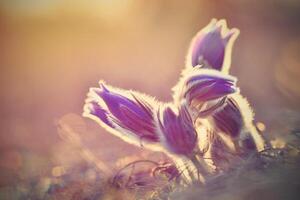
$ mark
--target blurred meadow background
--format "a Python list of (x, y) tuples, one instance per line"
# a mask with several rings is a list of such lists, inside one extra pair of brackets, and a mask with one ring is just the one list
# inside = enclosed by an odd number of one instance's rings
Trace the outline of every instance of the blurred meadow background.
[[(0, 0), (0, 86), (1, 90), (0, 181), (0, 199), (18, 199), (31, 193), (32, 187), (39, 187), (38, 191), (49, 191), (50, 183), (59, 183), (60, 177), (72, 170), (78, 170), (78, 176), (94, 180), (97, 175), (92, 166), (105, 170), (117, 169), (135, 158), (159, 159), (165, 155), (148, 152), (125, 143), (109, 134), (94, 122), (81, 117), (85, 97), (89, 87), (96, 86), (101, 78), (109, 84), (126, 89), (134, 89), (154, 96), (163, 101), (171, 100), (171, 89), (176, 83), (184, 64), (185, 55), (191, 38), (213, 18), (226, 19), (229, 28), (238, 27), (241, 33), (234, 46), (231, 69), (231, 73), (239, 78), (238, 83), (241, 89), (241, 93), (247, 97), (255, 110), (256, 118), (266, 130), (266, 137), (273, 137), (277, 134), (286, 134), (290, 131), (300, 131), (300, 0), (266, 0), (262, 1), (232, 0), (198, 0), (190, 1), (156, 0), (152, 1), (138, 0)], [(42, 198), (44, 194), (35, 194), (31, 199)], [(64, 132), (71, 127), (72, 134)]]

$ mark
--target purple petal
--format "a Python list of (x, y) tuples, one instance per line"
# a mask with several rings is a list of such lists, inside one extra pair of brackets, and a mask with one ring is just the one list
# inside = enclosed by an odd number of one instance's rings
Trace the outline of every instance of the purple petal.
[(126, 94), (127, 93), (121, 94), (116, 91), (110, 91), (105, 87), (103, 83), (101, 83), (100, 86), (102, 90), (98, 90), (98, 95), (103, 99), (109, 110), (115, 117), (121, 120), (124, 118), (120, 109), (122, 107), (120, 106), (126, 107), (132, 111), (134, 113), (142, 118), (148, 118), (149, 113), (145, 112), (137, 103), (130, 99), (131, 94), (130, 93)]
[(88, 107), (89, 111), (88, 111), (90, 114), (95, 116), (96, 117), (97, 117), (103, 122), (107, 125), (113, 128), (113, 127), (112, 123), (108, 120), (108, 113), (105, 109), (101, 108), (97, 102), (91, 102)]
[(229, 98), (226, 104), (223, 108), (223, 109), (213, 115), (214, 123), (218, 129), (224, 133), (229, 135), (232, 137), (238, 137), (242, 129), (243, 125), (243, 118), (240, 112), (240, 109), (237, 103), (233, 99)]
[(181, 90), (183, 94), (178, 96), (181, 98), (186, 98), (189, 103), (195, 100), (202, 102), (221, 98), (233, 93), (237, 92), (236, 84), (236, 80), (233, 76), (225, 75), (218, 71), (212, 70), (200, 69), (195, 70), (190, 73), (185, 74), (183, 78), (182, 84), (184, 89)]
[(190, 90), (187, 91), (187, 94), (190, 100), (197, 100), (202, 102), (217, 99), (233, 93), (237, 91), (233, 84), (232, 84), (228, 82), (223, 83), (225, 82), (215, 80), (213, 82), (206, 84), (206, 82), (204, 87), (202, 84), (198, 86), (198, 85), (193, 86)]
[(161, 107), (159, 112), (160, 116), (158, 118), (159, 126), (161, 130), (164, 139), (164, 143), (165, 143), (169, 151), (176, 154), (188, 156), (192, 154), (197, 142), (197, 135), (195, 129), (194, 129), (192, 120), (186, 109), (183, 106), (176, 114), (173, 107), (168, 106), (164, 106), (166, 107)]

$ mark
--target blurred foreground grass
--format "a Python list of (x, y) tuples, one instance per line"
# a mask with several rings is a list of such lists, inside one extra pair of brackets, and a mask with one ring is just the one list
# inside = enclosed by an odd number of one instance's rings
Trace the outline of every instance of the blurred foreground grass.
[[(57, 122), (58, 132), (62, 140), (61, 148), (47, 158), (38, 155), (31, 152), (23, 153), (21, 161), (18, 152), (12, 152), (5, 167), (11, 167), (11, 174), (0, 175), (16, 177), (11, 183), (0, 189), (0, 199), (89, 199), (93, 200), (102, 199), (158, 199), (183, 200), (187, 199), (222, 200), (279, 199), (298, 199), (300, 186), (300, 175), (299, 171), (300, 161), (300, 134), (299, 129), (291, 127), (288, 134), (279, 134), (275, 137), (268, 139), (273, 147), (255, 155), (246, 160), (243, 160), (228, 172), (211, 177), (204, 187), (196, 183), (189, 186), (182, 185), (175, 179), (170, 180), (167, 171), (172, 168), (161, 168), (154, 176), (153, 169), (170, 162), (165, 155), (156, 153), (146, 152), (142, 154), (128, 155), (111, 162), (103, 161), (97, 153), (89, 149), (85, 144), (80, 131), (87, 131), (84, 122), (79, 116), (72, 114), (64, 117)], [(128, 163), (128, 167), (124, 168)]]

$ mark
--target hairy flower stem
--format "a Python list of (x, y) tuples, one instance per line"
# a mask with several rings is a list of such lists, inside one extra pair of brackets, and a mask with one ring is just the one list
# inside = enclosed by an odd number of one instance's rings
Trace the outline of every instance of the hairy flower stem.
[(194, 154), (191, 158), (191, 161), (195, 166), (197, 170), (197, 176), (198, 176), (197, 178), (200, 183), (205, 183), (205, 178), (203, 177), (207, 177), (209, 174), (205, 168), (204, 164), (205, 164), (203, 159), (198, 157)]

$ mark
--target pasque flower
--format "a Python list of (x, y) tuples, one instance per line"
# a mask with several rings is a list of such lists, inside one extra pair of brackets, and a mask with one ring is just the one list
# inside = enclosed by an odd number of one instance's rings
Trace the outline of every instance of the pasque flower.
[(233, 94), (227, 101), (222, 110), (214, 113), (211, 117), (215, 126), (214, 127), (215, 131), (223, 133), (227, 135), (231, 138), (234, 143), (236, 148), (241, 152), (248, 154), (248, 153), (256, 150), (260, 151), (264, 149), (265, 143), (263, 137), (258, 132), (253, 122), (254, 120), (254, 112), (246, 98), (245, 98), (240, 94)]
[(135, 91), (118, 89), (100, 82), (99, 87), (90, 89), (86, 102), (83, 115), (96, 121), (110, 132), (130, 143), (137, 145), (143, 145), (153, 150), (159, 150), (168, 153), (174, 159), (175, 163), (184, 163), (189, 166), (189, 171), (195, 166), (199, 172), (206, 173), (205, 167), (201, 167), (199, 160), (195, 157), (198, 150), (198, 142), (202, 138), (198, 138), (196, 129), (194, 125), (194, 119), (189, 110), (190, 105), (196, 102), (198, 106), (200, 101), (202, 108), (196, 115), (200, 113), (204, 116), (212, 112), (224, 103), (223, 99), (228, 95), (237, 91), (235, 84), (235, 78), (223, 75), (220, 72), (203, 69), (199, 71), (194, 71), (182, 80), (183, 85), (179, 99), (186, 99), (182, 102), (172, 103), (164, 103), (158, 102), (153, 98)]
[(98, 122), (109, 131), (125, 140), (125, 141), (139, 145), (142, 144), (157, 144), (157, 146), (164, 146), (171, 153), (183, 155), (190, 155), (197, 143), (197, 135), (193, 123), (193, 119), (187, 108), (196, 101), (198, 107), (201, 103), (201, 108), (197, 115), (207, 115), (215, 110), (224, 103), (224, 97), (237, 91), (235, 84), (235, 78), (228, 75), (223, 75), (216, 71), (212, 72), (208, 70), (202, 69), (189, 74), (183, 82), (184, 84), (182, 91), (178, 98), (185, 99), (186, 104), (178, 102), (177, 104), (167, 104), (159, 103), (149, 96), (130, 90), (123, 90), (108, 86), (101, 82), (99, 88), (90, 88), (84, 109), (84, 116), (88, 117)]
[[(205, 67), (212, 68), (217, 70), (221, 70), (223, 66), (225, 56), (225, 52), (227, 45), (231, 42), (232, 44), (239, 33), (239, 30), (235, 29), (228, 29), (225, 20), (218, 21), (214, 18), (207, 26), (200, 31), (198, 33), (194, 38), (191, 43), (189, 51), (186, 60), (186, 67), (194, 67), (198, 65), (202, 65)], [(230, 54), (230, 49), (228, 49), (228, 53)]]
[[(214, 18), (209, 25), (208, 25), (198, 33), (192, 41), (188, 52), (186, 65), (187, 69), (192, 68), (197, 71), (200, 71), (204, 68), (219, 70), (224, 76), (228, 74), (230, 65), (231, 55), (233, 44), (239, 33), (239, 29), (228, 29), (225, 20), (216, 21)], [(262, 150), (264, 147), (264, 141), (261, 135), (257, 131), (253, 123), (254, 113), (248, 101), (238, 92), (236, 92), (229, 96), (222, 106), (222, 109), (216, 109), (212, 114), (211, 120), (214, 125), (215, 132), (220, 133), (224, 133), (229, 136), (230, 140), (235, 143), (236, 147), (240, 147), (244, 151), (248, 151), (250, 147), (254, 146), (256, 150)], [(202, 112), (198, 105), (198, 112)], [(175, 100), (179, 97), (174, 94)]]
[(210, 69), (198, 68), (194, 68), (190, 69), (186, 69), (183, 73), (182, 77), (178, 83), (173, 89), (174, 94), (173, 95), (174, 101), (177, 106), (185, 102), (190, 110), (191, 111), (195, 111), (197, 117), (203, 117), (207, 116), (211, 114), (223, 106), (228, 95), (238, 92), (238, 88), (236, 86), (236, 78), (232, 76), (224, 74), (218, 71)]
[(157, 118), (160, 135), (161, 141), (167, 149), (171, 153), (188, 157), (192, 156), (192, 155), (197, 143), (197, 134), (194, 128), (192, 119), (187, 110), (185, 106), (180, 107), (178, 108), (170, 104), (166, 104), (161, 106), (160, 105)]
[(173, 104), (165, 104), (160, 106), (157, 117), (157, 124), (160, 137), (162, 145), (166, 148), (167, 153), (173, 158), (176, 165), (180, 168), (184, 165), (184, 169), (183, 173), (185, 178), (187, 182), (194, 181), (192, 180), (197, 179), (201, 182), (205, 182), (205, 177), (202, 175), (208, 175), (210, 166), (201, 158), (197, 157), (199, 150), (198, 141), (206, 138), (198, 138), (198, 134), (196, 129), (194, 125), (194, 122), (185, 104), (177, 107)]
[(239, 148), (236, 152), (252, 150), (262, 150), (264, 146), (264, 141), (253, 125), (253, 112), (247, 100), (240, 95), (236, 85), (237, 79), (228, 74), (232, 45), (239, 32), (237, 29), (228, 29), (225, 20), (212, 20), (210, 24), (199, 32), (192, 41), (186, 60), (186, 66), (177, 85), (173, 89), (173, 102), (167, 103), (158, 102), (153, 97), (131, 90), (124, 90), (107, 85), (101, 81), (98, 87), (90, 89), (85, 103), (83, 115), (96, 121), (111, 133), (132, 144), (145, 146), (155, 150), (167, 152), (178, 163), (190, 162), (204, 176), (207, 168), (203, 166), (203, 159), (199, 157), (207, 152), (214, 160), (214, 164), (219, 164), (218, 159), (227, 160), (226, 154), (222, 154), (226, 149), (235, 150)]
[(100, 87), (90, 89), (86, 102), (83, 115), (92, 119), (99, 123), (110, 132), (125, 140), (125, 141), (139, 145), (144, 144), (154, 144), (159, 142), (159, 138), (156, 132), (156, 128), (153, 115), (159, 103), (153, 98), (135, 91), (118, 89), (104, 84), (103, 82), (100, 82)]

